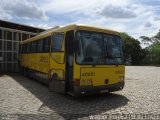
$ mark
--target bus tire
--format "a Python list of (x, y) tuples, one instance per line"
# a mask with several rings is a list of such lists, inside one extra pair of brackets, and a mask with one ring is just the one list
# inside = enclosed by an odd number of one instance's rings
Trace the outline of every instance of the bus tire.
[(26, 68), (24, 66), (23, 70), (23, 74), (26, 78), (27, 75), (26, 74)]
[(49, 91), (52, 92), (54, 91), (54, 87), (53, 89), (54, 86), (53, 83), (54, 85), (54, 80), (57, 76), (54, 74), (50, 76), (52, 77), (49, 79)]
[(23, 75), (26, 77), (30, 76), (29, 75), (29, 69), (24, 67), (23, 71)]
[(19, 72), (22, 76), (23, 74), (23, 67), (20, 67)]
[(49, 85), (48, 85), (49, 87), (49, 91), (52, 92), (53, 92), (52, 89), (52, 84), (51, 86), (52, 82), (52, 79), (50, 77), (49, 81)]

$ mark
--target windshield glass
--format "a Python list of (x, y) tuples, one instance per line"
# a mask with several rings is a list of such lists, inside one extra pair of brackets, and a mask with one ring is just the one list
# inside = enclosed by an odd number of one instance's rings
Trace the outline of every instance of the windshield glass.
[(123, 58), (121, 45), (121, 41), (119, 36), (106, 34), (93, 32), (85, 31), (78, 31), (76, 35), (76, 37), (78, 41), (79, 46), (78, 50), (76, 54), (76, 60), (78, 64), (90, 64), (94, 65), (101, 64), (123, 64)]

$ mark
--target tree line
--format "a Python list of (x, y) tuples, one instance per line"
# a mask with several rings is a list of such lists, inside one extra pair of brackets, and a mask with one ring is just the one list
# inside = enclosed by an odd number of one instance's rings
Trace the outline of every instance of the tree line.
[[(126, 33), (121, 33), (121, 37), (123, 44), (123, 49), (124, 53), (125, 63), (129, 65), (160, 65), (160, 29), (159, 32), (155, 35), (152, 37), (142, 36), (138, 38), (140, 39), (136, 39)], [(142, 46), (147, 46), (143, 48), (142, 47)]]

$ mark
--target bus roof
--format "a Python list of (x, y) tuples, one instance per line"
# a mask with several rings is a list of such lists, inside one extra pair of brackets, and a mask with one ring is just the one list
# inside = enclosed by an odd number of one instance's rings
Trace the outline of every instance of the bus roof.
[(60, 26), (57, 26), (52, 28), (40, 33), (36, 36), (26, 40), (22, 41), (21, 44), (27, 43), (32, 41), (36, 41), (36, 40), (52, 35), (55, 31), (55, 33), (58, 32), (65, 32), (71, 30), (85, 30), (99, 32), (107, 33), (117, 35), (119, 35), (119, 32), (104, 28), (97, 27), (93, 26), (84, 25), (76, 24), (70, 24), (72, 25), (62, 26), (64, 27)]

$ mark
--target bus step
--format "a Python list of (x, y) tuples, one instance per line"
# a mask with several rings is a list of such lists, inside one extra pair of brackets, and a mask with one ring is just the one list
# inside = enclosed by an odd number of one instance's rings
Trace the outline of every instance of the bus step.
[(71, 91), (69, 91), (66, 93), (72, 96), (74, 96), (74, 93)]

